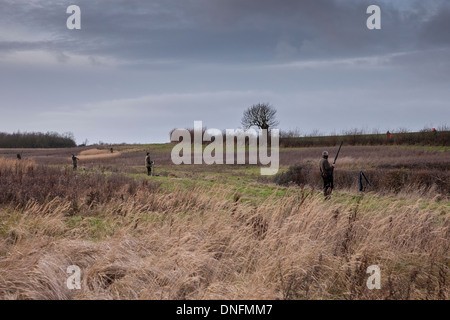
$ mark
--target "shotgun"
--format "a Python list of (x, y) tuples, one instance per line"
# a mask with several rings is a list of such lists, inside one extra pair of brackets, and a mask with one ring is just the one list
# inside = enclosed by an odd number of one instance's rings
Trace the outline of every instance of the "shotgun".
[[(334, 159), (333, 164), (334, 165), (335, 164), (340, 152), (341, 148), (343, 144), (343, 141), (342, 141), (339, 148), (337, 153)], [(334, 167), (333, 165), (332, 170), (331, 174), (334, 175)]]
[(363, 178), (364, 178), (368, 185), (371, 186), (372, 186), (370, 182), (363, 172), (361, 170), (359, 177), (359, 188), (360, 192), (364, 192), (365, 191), (365, 187), (363, 185)]
[(333, 164), (335, 164), (340, 152), (341, 148), (343, 144), (343, 141), (342, 141), (339, 148), (337, 153), (334, 159)]

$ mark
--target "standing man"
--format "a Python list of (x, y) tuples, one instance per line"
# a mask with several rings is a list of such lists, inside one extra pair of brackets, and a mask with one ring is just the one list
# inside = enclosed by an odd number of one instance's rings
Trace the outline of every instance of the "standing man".
[(73, 154), (72, 153), (73, 168), (73, 170), (76, 170), (77, 168), (77, 163), (79, 159), (80, 158), (78, 158)]
[(150, 154), (148, 151), (145, 159), (145, 164), (147, 169), (147, 173), (149, 177), (151, 174), (152, 160), (151, 162)]
[(329, 200), (331, 195), (331, 193), (334, 187), (333, 180), (333, 175), (334, 165), (330, 165), (329, 161), (328, 160), (328, 153), (329, 152), (325, 151), (322, 154), (323, 158), (320, 160), (319, 165), (320, 170), (321, 174), (324, 184), (324, 194), (325, 200)]

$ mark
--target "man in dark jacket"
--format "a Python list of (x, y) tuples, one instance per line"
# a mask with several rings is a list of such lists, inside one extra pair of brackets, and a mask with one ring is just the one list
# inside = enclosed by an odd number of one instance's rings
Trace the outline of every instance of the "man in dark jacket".
[(328, 160), (328, 152), (324, 151), (322, 155), (324, 157), (319, 161), (319, 166), (321, 174), (324, 184), (324, 195), (326, 200), (330, 199), (330, 196), (334, 186), (333, 181), (333, 175), (334, 165), (330, 165), (330, 164)]
[(73, 154), (72, 153), (73, 168), (73, 170), (76, 170), (77, 168), (77, 166), (79, 158), (78, 158)]
[(145, 164), (147, 169), (147, 173), (149, 177), (151, 174), (152, 163), (149, 152), (148, 151), (145, 159)]

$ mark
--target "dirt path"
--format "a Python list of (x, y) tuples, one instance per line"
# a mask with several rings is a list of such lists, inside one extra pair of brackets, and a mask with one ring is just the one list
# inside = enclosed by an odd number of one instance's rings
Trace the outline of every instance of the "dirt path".
[(112, 153), (107, 149), (91, 149), (80, 152), (77, 156), (80, 160), (92, 160), (101, 159), (112, 158), (117, 157), (121, 155), (121, 153), (116, 151)]

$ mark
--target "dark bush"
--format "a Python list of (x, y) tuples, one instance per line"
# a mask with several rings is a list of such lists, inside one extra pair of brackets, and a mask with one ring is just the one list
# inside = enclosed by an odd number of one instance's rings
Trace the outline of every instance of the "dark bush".
[(304, 167), (300, 165), (295, 165), (297, 166), (292, 166), (287, 170), (289, 171), (276, 175), (274, 178), (275, 183), (286, 186), (292, 183), (294, 183), (300, 186), (308, 183), (308, 181), (307, 177), (305, 173)]
[(390, 190), (396, 193), (398, 193), (403, 187), (407, 185), (408, 177), (408, 172), (405, 170), (399, 169), (401, 170), (394, 170), (386, 172), (381, 177), (380, 185), (384, 187), (385, 189)]

